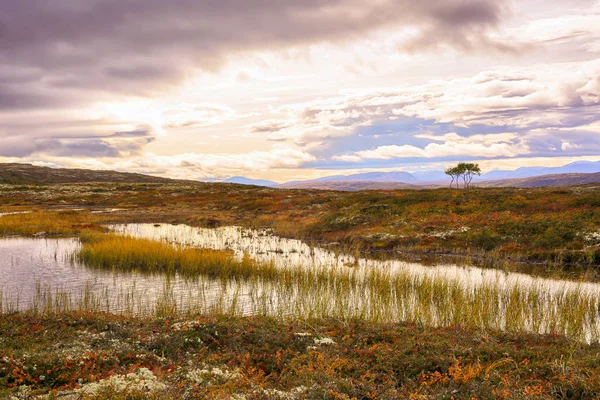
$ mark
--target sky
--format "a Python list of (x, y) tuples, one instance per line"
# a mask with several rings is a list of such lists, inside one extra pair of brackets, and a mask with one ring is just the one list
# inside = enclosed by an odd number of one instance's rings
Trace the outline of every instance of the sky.
[(463, 161), (478, 162), (484, 171), (525, 166), (557, 166), (580, 160), (600, 161), (600, 0), (587, 0), (277, 0), (0, 0), (0, 162), (17, 162), (56, 167), (107, 169), (189, 179), (222, 179), (237, 175), (280, 182), (370, 171), (415, 171), (438, 170)]

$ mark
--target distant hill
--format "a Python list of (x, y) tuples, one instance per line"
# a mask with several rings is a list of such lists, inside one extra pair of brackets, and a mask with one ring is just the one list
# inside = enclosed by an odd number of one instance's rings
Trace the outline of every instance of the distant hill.
[[(600, 162), (578, 161), (563, 166), (555, 167), (522, 167), (515, 170), (494, 170), (479, 176), (475, 177), (474, 182), (485, 182), (495, 180), (507, 180), (527, 178), (547, 175), (551, 175), (575, 173), (595, 173), (600, 172)], [(442, 170), (436, 170), (432, 171), (423, 171), (413, 172), (412, 174), (420, 184), (426, 182), (443, 184), (443, 182), (448, 181), (449, 177)]]
[(246, 185), (250, 185), (263, 186), (270, 187), (278, 185), (278, 183), (273, 181), (265, 180), (258, 180), (247, 178), (240, 176), (235, 176), (228, 179), (221, 181), (224, 183), (233, 183)]
[[(307, 188), (341, 190), (362, 190), (355, 188), (369, 186), (373, 188), (390, 188), (394, 186), (373, 185), (373, 183), (398, 183), (397, 188), (418, 187), (430, 187), (449, 185), (450, 179), (443, 170), (433, 170), (431, 171), (418, 171), (410, 173), (399, 171), (361, 173), (349, 175), (335, 175), (304, 181), (293, 181), (282, 184), (278, 184), (272, 181), (254, 180), (239, 176), (233, 177), (223, 182), (245, 184), (281, 188)], [(547, 175), (579, 173), (595, 173), (600, 172), (600, 162), (579, 161), (559, 167), (523, 167), (516, 170), (495, 170), (474, 178), (474, 182), (483, 187), (508, 186), (514, 184), (507, 181)], [(489, 183), (491, 181), (501, 181), (498, 185)], [(360, 182), (356, 185), (349, 185), (350, 182)], [(367, 186), (366, 182), (372, 183)]]
[(489, 181), (476, 183), (476, 186), (481, 187), (513, 187), (524, 188), (531, 187), (554, 186), (580, 185), (596, 183), (600, 183), (600, 172), (596, 173), (578, 173), (556, 174), (545, 175), (525, 178)]
[(600, 172), (600, 162), (580, 161), (557, 167), (522, 167), (515, 170), (495, 170), (489, 172), (476, 179), (481, 181), (526, 178), (547, 175), (551, 175), (577, 173), (595, 173)]
[(376, 190), (386, 190), (409, 189), (419, 189), (420, 187), (415, 185), (398, 182), (387, 182), (365, 181), (326, 181), (322, 182), (310, 181), (304, 182), (295, 182), (278, 185), (277, 188), (294, 189), (313, 189), (324, 190), (347, 191)]
[(28, 164), (8, 163), (2, 163), (0, 166), (0, 183), (62, 183), (108, 182), (135, 183), (172, 183), (177, 181), (175, 180), (134, 173), (127, 173), (112, 171), (80, 169), (71, 169), (40, 167)]
[[(484, 181), (473, 184), (478, 187), (514, 187), (521, 188), (551, 186), (561, 186), (580, 185), (600, 183), (600, 172), (598, 173), (585, 173), (553, 174), (524, 178)], [(433, 188), (440, 187), (447, 187), (447, 184), (437, 184), (424, 182), (416, 184), (410, 184), (398, 182), (385, 182), (363, 181), (352, 182), (336, 181), (327, 181), (323, 182), (309, 181), (303, 182), (294, 182), (278, 185), (279, 188), (298, 189), (312, 189), (346, 191), (373, 190), (419, 189)]]
[[(228, 179), (222, 182), (238, 184), (264, 186), (278, 188), (314, 189), (348, 191), (371, 190), (418, 189), (448, 186), (449, 181), (438, 180), (434, 182), (423, 179), (441, 177), (437, 171), (427, 173), (416, 173), (420, 180), (411, 174), (403, 172), (374, 172), (344, 176), (333, 176), (307, 181), (299, 181), (282, 184), (266, 180), (255, 180), (237, 176)], [(196, 181), (183, 181), (140, 174), (111, 171), (97, 170), (52, 168), (35, 166), (28, 164), (6, 163), (0, 165), (0, 183), (10, 183), (14, 184), (29, 183), (75, 183), (98, 182), (144, 183), (166, 183), (185, 182), (190, 183)], [(538, 176), (507, 179), (485, 179), (492, 173), (482, 176), (480, 181), (473, 183), (479, 187), (528, 187), (551, 186), (580, 185), (594, 183), (600, 183), (600, 172), (592, 173), (571, 173), (545, 174)], [(600, 168), (600, 162), (595, 163), (574, 163), (563, 167), (551, 168), (549, 170), (589, 169)], [(547, 168), (529, 168), (516, 170), (520, 173), (531, 173), (534, 169), (543, 171)]]
[(337, 175), (320, 178), (308, 182), (329, 182), (333, 181), (340, 182), (363, 182), (367, 181), (372, 182), (400, 182), (407, 183), (416, 182), (417, 180), (413, 175), (407, 172), (395, 171), (389, 172), (372, 172), (347, 175)]
[[(368, 181), (373, 190), (393, 188), (394, 185), (381, 185), (382, 184), (397, 184), (395, 188), (405, 188), (418, 181), (412, 174), (406, 172), (396, 171), (390, 172), (372, 172), (347, 175), (336, 175), (319, 178), (313, 180), (299, 181), (294, 181), (274, 186), (278, 188), (306, 188), (340, 190), (368, 190), (366, 189), (354, 189), (357, 187), (365, 187)], [(350, 185), (350, 183), (356, 183), (356, 185)], [(343, 187), (347, 187), (347, 189), (339, 189)], [(376, 182), (380, 185), (374, 185)], [(333, 189), (334, 186), (338, 189)]]
[(434, 170), (432, 171), (421, 171), (413, 172), (412, 174), (416, 179), (417, 181), (422, 182), (437, 182), (449, 180), (449, 176), (444, 173), (446, 172), (439, 170)]

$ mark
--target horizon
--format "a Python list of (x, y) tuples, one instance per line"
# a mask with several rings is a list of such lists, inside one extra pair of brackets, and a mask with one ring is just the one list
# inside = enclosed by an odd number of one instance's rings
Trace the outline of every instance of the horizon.
[[(474, 176), (474, 180), (482, 182), (500, 180), (508, 180), (531, 177), (540, 177), (546, 175), (557, 175), (575, 174), (582, 175), (600, 173), (600, 161), (582, 160), (556, 166), (548, 167), (536, 165), (516, 168), (517, 169), (501, 169), (481, 170), (480, 176)], [(445, 173), (445, 170), (436, 169), (432, 170), (383, 170), (363, 171), (359, 173), (339, 174), (329, 174), (316, 179), (306, 180), (277, 181), (266, 179), (256, 179), (241, 175), (236, 175), (225, 178), (211, 178), (197, 179), (198, 182), (217, 183), (239, 183), (246, 184), (243, 182), (234, 182), (238, 180), (246, 181), (250, 184), (255, 184), (251, 182), (271, 182), (274, 186), (290, 184), (294, 183), (313, 182), (321, 181), (325, 178), (342, 177), (354, 177), (358, 175), (372, 173), (390, 174), (393, 173), (402, 173), (410, 175), (415, 181), (410, 181), (394, 180), (388, 182), (403, 183), (420, 183), (427, 184), (440, 183), (450, 178), (448, 175), (438, 179), (426, 178), (423, 175), (434, 173)], [(593, 165), (597, 168), (590, 170), (570, 172), (560, 171), (551, 171), (554, 169), (559, 169), (575, 165), (587, 165), (589, 164)], [(524, 175), (510, 175), (524, 169), (527, 170), (535, 169), (542, 170)], [(39, 167), (45, 167), (37, 163), (15, 163), (21, 165)], [(496, 172), (505, 173), (502, 175), (488, 178), (487, 175)], [(120, 170), (112, 170), (113, 172), (124, 173), (128, 173), (132, 171)], [(327, 179), (326, 181), (335, 182), (347, 182), (342, 179), (338, 180)], [(112, 171), (104, 169), (86, 169), (90, 171)], [(60, 169), (64, 167), (49, 166), (48, 168), (55, 169)], [(166, 176), (165, 178), (173, 179), (177, 179)], [(366, 178), (364, 182), (370, 182)], [(375, 180), (372, 182), (379, 182), (381, 181)], [(257, 183), (260, 187), (261, 183)], [(151, 176), (155, 175), (144, 174)]]
[(125, 171), (179, 179), (226, 179), (234, 176), (283, 182), (378, 171), (438, 171), (462, 161), (477, 162), (484, 172), (531, 167), (556, 167), (579, 161), (600, 161), (600, 0), (539, 1), (485, 0), (455, 0), (415, 3), (404, 0), (380, 0), (369, 4), (354, 0), (306, 0), (290, 2), (233, 0), (225, 2), (83, 0), (48, 3), (40, 0), (2, 1), (0, 51), (0, 162), (28, 163), (41, 166)]

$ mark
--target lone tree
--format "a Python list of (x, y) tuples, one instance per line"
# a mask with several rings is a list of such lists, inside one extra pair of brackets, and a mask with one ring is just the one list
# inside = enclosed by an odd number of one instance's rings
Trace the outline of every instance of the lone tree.
[(458, 187), (460, 172), (457, 166), (451, 168), (449, 168), (445, 170), (445, 174), (449, 175), (452, 179), (450, 185), (450, 187), (451, 189), (453, 184), (456, 180), (456, 185), (458, 189)]
[(462, 177), (463, 183), (463, 187), (467, 189), (470, 185), (475, 175), (481, 175), (481, 170), (478, 164), (472, 163), (460, 163), (456, 166), (445, 170), (445, 173), (453, 179), (450, 184), (450, 188), (456, 180), (456, 186), (458, 189), (460, 180)]

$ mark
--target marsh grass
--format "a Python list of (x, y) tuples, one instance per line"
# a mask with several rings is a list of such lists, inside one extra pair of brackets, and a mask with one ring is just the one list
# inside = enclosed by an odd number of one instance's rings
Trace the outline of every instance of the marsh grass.
[(0, 314), (9, 314), (17, 312), (20, 310), (20, 295), (18, 294), (9, 296), (9, 295), (5, 293), (0, 287)]
[[(591, 342), (600, 340), (599, 322), (600, 296), (579, 288), (552, 290), (540, 285), (511, 286), (490, 281), (468, 286), (459, 281), (440, 276), (418, 276), (396, 271), (341, 267), (311, 268), (276, 268), (274, 273), (261, 276), (249, 274), (245, 279), (225, 279), (220, 275), (209, 272), (203, 278), (189, 279), (188, 286), (178, 286), (167, 276), (159, 292), (151, 295), (137, 289), (135, 285), (122, 287), (118, 292), (105, 289), (98, 290), (88, 285), (80, 291), (62, 290), (39, 285), (31, 310), (40, 314), (58, 314), (69, 311), (106, 312), (164, 318), (190, 317), (199, 315), (216, 316), (237, 316), (258, 315), (274, 317), (281, 319), (306, 321), (321, 318), (334, 318), (344, 322), (357, 319), (374, 323), (409, 322), (422, 326), (441, 327), (459, 326), (475, 330), (497, 329), (512, 332), (532, 332), (546, 334), (558, 334), (582, 341)], [(7, 312), (10, 308), (3, 305), (3, 311)], [(167, 253), (172, 257), (181, 253)], [(200, 268), (195, 271), (211, 271)]]
[(107, 229), (99, 226), (100, 218), (92, 214), (73, 211), (35, 211), (33, 212), (4, 215), (0, 218), (0, 235), (14, 235), (29, 236), (43, 234), (49, 236), (74, 236), (79, 234), (84, 231), (103, 231)]
[[(373, 323), (407, 321), (423, 326), (462, 326), (471, 329), (499, 329), (514, 332), (554, 333), (585, 341), (600, 340), (599, 322), (600, 292), (583, 285), (548, 285), (489, 280), (469, 283), (441, 275), (418, 275), (409, 271), (388, 268), (362, 267), (358, 265), (276, 266), (274, 262), (259, 262), (247, 256), (238, 259), (231, 251), (188, 248), (163, 242), (116, 235), (88, 232), (81, 235), (82, 248), (73, 256), (88, 266), (111, 270), (117, 274), (121, 271), (137, 271), (153, 274), (164, 274), (164, 286), (158, 291), (144, 292), (128, 281), (118, 290), (88, 286), (79, 291), (65, 290), (38, 285), (34, 299), (30, 301), (32, 311), (43, 315), (71, 311), (98, 311), (162, 317), (205, 315), (265, 315), (284, 319), (301, 320), (332, 317), (345, 321), (358, 318)], [(0, 301), (2, 313), (19, 310), (19, 303), (3, 294)], [(180, 286), (182, 276), (186, 284)]]
[(277, 268), (271, 263), (256, 263), (247, 256), (238, 261), (231, 251), (193, 248), (187, 248), (157, 241), (135, 238), (113, 234), (92, 233), (88, 232), (81, 235), (82, 248), (76, 253), (76, 258), (87, 266), (92, 267), (125, 271), (137, 271), (149, 273), (164, 273), (171, 274), (176, 273), (186, 276), (196, 276), (200, 275), (212, 278), (229, 279), (249, 279), (252, 275), (268, 279), (277, 277)]

